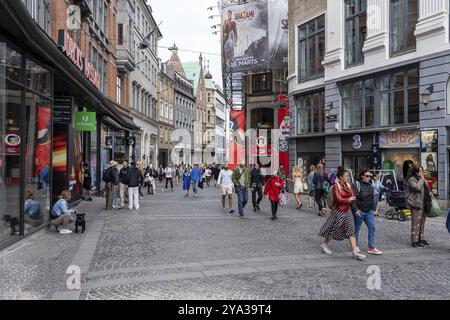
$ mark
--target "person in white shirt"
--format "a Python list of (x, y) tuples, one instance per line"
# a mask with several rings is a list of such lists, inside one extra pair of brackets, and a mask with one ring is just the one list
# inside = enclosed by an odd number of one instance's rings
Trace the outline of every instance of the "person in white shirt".
[[(224, 212), (227, 213), (233, 214), (235, 212), (232, 208), (232, 197), (234, 190), (234, 186), (232, 181), (232, 177), (233, 171), (229, 169), (229, 163), (226, 163), (221, 171), (220, 171), (217, 183), (218, 188), (221, 188), (222, 192), (222, 204)], [(227, 211), (226, 206), (226, 198), (228, 194), (228, 198), (229, 208)]]
[(211, 167), (207, 167), (205, 171), (205, 173), (206, 183), (209, 188), (210, 184), (210, 183), (212, 175), (212, 170), (209, 168)]
[(166, 192), (168, 189), (168, 185), (170, 181), (171, 189), (172, 193), (174, 191), (173, 184), (173, 173), (174, 173), (172, 168), (171, 167), (167, 167), (164, 171), (166, 180), (166, 185), (165, 183)]

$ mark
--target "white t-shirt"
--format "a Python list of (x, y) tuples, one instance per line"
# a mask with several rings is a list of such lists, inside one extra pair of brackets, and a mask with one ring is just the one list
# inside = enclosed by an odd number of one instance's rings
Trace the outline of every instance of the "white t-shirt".
[(232, 178), (233, 172), (233, 171), (229, 169), (227, 170), (222, 169), (219, 174), (218, 183), (220, 185), (227, 187), (233, 186)]
[(205, 175), (206, 177), (210, 177), (212, 173), (211, 168), (210, 170), (209, 168), (205, 170)]
[(173, 172), (172, 168), (166, 168), (164, 172), (165, 172), (165, 177), (168, 178), (172, 178)]

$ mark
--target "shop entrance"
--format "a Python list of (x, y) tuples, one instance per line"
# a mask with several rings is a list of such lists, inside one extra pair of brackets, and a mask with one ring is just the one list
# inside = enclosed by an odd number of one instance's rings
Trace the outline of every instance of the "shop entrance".
[(249, 159), (250, 165), (259, 164), (261, 167), (264, 173), (270, 175), (270, 172), (272, 164), (272, 139), (271, 135), (274, 128), (275, 130), (274, 113), (274, 108), (259, 108), (251, 111), (250, 128), (256, 130), (257, 139), (260, 135), (264, 135), (265, 139), (265, 143), (261, 144), (261, 148), (257, 148), (256, 146), (250, 146), (251, 150)]
[(353, 153), (351, 154), (344, 154), (343, 157), (344, 168), (345, 168), (352, 171), (353, 177), (357, 178), (359, 174), (360, 171), (365, 168), (371, 168), (371, 158), (373, 156), (369, 153), (359, 153), (357, 154)]

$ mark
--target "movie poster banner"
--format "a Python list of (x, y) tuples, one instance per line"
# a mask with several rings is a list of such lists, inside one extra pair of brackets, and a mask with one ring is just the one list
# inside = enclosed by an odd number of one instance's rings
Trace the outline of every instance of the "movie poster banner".
[(424, 169), (425, 174), (425, 178), (427, 182), (429, 188), (436, 196), (438, 193), (438, 130), (425, 130), (421, 132), (421, 164)]
[(222, 57), (224, 66), (224, 70), (229, 70), (232, 72), (237, 72), (258, 69), (268, 69), (268, 63), (269, 48), (268, 37), (268, 5), (267, 0), (256, 0), (249, 3), (235, 5), (224, 8), (223, 12), (222, 39)]
[(271, 68), (280, 69), (288, 69), (288, 0), (268, 0), (269, 24), (269, 60)]

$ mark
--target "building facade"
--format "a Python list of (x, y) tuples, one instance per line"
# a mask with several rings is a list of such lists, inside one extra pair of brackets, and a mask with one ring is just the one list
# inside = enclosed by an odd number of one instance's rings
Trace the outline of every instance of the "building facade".
[(205, 137), (206, 127), (207, 94), (206, 87), (206, 82), (203, 63), (203, 56), (200, 54), (198, 62), (183, 63), (183, 68), (188, 79), (190, 80), (194, 87), (195, 106), (194, 129), (194, 137), (193, 150), (194, 152), (192, 160), (193, 163), (201, 163), (206, 162), (211, 158), (211, 154), (206, 154), (206, 148), (207, 146)]
[(226, 102), (224, 94), (222, 89), (219, 85), (215, 84), (215, 93), (214, 97), (215, 101), (215, 151), (214, 162), (217, 164), (223, 164), (227, 162), (226, 154), (226, 150), (227, 124), (227, 118), (229, 118), (229, 111), (226, 107)]
[(136, 0), (134, 9), (133, 28), (133, 51), (136, 68), (131, 73), (130, 78), (131, 86), (129, 87), (131, 100), (131, 113), (136, 124), (141, 128), (140, 132), (136, 134), (136, 145), (138, 146), (135, 150), (134, 158), (139, 161), (143, 161), (145, 165), (153, 164), (153, 166), (158, 166), (158, 129), (157, 94), (158, 72), (159, 65), (158, 56), (158, 41), (163, 37), (157, 25), (152, 13), (152, 8), (143, 0)]
[(178, 50), (175, 44), (173, 45), (171, 57), (167, 63), (167, 69), (168, 73), (175, 81), (175, 90), (174, 121), (175, 130), (177, 130), (177, 136), (181, 136), (182, 138), (181, 142), (175, 144), (174, 147), (179, 156), (178, 162), (182, 164), (191, 164), (193, 159), (194, 151), (193, 147), (194, 143), (194, 132), (195, 106), (194, 87), (193, 82), (188, 79), (184, 70), (182, 63), (178, 54)]
[(378, 1), (374, 0), (357, 1), (329, 0), (325, 1), (289, 1), (290, 50), (289, 91), (291, 110), (291, 132), (290, 143), (292, 147), (291, 162), (301, 161), (306, 172), (308, 165), (317, 163), (325, 156), (327, 169), (332, 170), (341, 165), (352, 172), (353, 177), (364, 167), (380, 170), (387, 181), (404, 188), (409, 162), (424, 166), (429, 187), (442, 201), (449, 200), (448, 154), (449, 128), (450, 123), (448, 101), (450, 72), (449, 1), (405, 0)]
[[(0, 135), (5, 143), (0, 144), (0, 214), (3, 222), (0, 226), (0, 248), (48, 225), (51, 207), (63, 190), (71, 190), (73, 203), (81, 198), (82, 169), (84, 163), (90, 170), (95, 190), (100, 190), (103, 158), (113, 157), (116, 146), (114, 137), (127, 136), (137, 128), (123, 106), (115, 103), (116, 91), (115, 31), (116, 1), (101, 2), (81, 1), (54, 0), (50, 2), (36, 1), (0, 1), (0, 61), (6, 61), (0, 65), (0, 119)], [(25, 202), (34, 196), (40, 207), (39, 214), (32, 217), (26, 213)], [(73, 9), (72, 5), (79, 6), (80, 17), (74, 21), (68, 18)], [(42, 4), (50, 15), (50, 21), (46, 20), (49, 16), (42, 13)], [(124, 151), (123, 157), (129, 158)]]
[(172, 158), (172, 135), (175, 127), (174, 124), (174, 115), (175, 93), (175, 81), (168, 72), (166, 63), (160, 63), (158, 78), (158, 83), (157, 87), (158, 91), (158, 107), (159, 129), (159, 157), (158, 163), (164, 167), (175, 164)]

